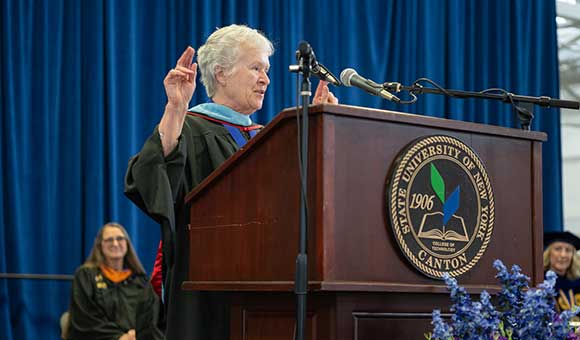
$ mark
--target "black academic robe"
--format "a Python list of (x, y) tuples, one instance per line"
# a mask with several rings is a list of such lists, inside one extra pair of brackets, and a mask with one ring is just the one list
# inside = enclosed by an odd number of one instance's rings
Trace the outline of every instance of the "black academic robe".
[(559, 311), (570, 310), (572, 306), (580, 306), (580, 279), (568, 279), (567, 277), (558, 275), (554, 288), (556, 292), (556, 299), (557, 307)]
[(156, 327), (159, 308), (158, 300), (145, 274), (135, 274), (119, 283), (115, 283), (106, 278), (98, 267), (81, 266), (75, 273), (72, 289), (71, 302), (69, 307), (70, 317), (69, 333), (68, 340), (116, 340), (131, 329), (135, 329), (138, 340), (154, 340), (163, 339), (163, 333)]
[(168, 340), (194, 339), (213, 340), (229, 339), (229, 313), (228, 296), (223, 293), (197, 292), (186, 292), (181, 290), (180, 284), (187, 279), (189, 248), (188, 234), (186, 226), (189, 222), (189, 210), (184, 203), (185, 196), (189, 192), (229, 157), (238, 150), (237, 144), (223, 125), (198, 117), (187, 115), (177, 147), (165, 158), (157, 128), (147, 140), (139, 153), (130, 160), (125, 180), (125, 195), (161, 225), (163, 244), (163, 264), (166, 312), (166, 336)]

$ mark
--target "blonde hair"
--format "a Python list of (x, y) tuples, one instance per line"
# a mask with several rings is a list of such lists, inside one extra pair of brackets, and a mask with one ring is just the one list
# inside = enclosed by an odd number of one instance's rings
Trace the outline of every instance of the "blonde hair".
[(102, 226), (98, 232), (95, 238), (93, 247), (83, 266), (90, 267), (98, 267), (106, 262), (102, 250), (102, 245), (104, 229), (109, 227), (120, 229), (126, 239), (127, 245), (127, 252), (124, 258), (123, 265), (133, 271), (133, 273), (140, 274), (145, 274), (145, 271), (136, 253), (125, 228), (121, 224), (114, 222), (109, 222)]
[[(572, 280), (580, 278), (580, 256), (575, 248), (573, 246), (574, 250), (570, 265), (566, 271), (566, 277)], [(543, 260), (544, 272), (551, 269), (550, 260), (550, 254), (554, 244), (555, 243), (551, 243), (543, 252)]]
[(212, 98), (215, 94), (217, 86), (216, 71), (218, 67), (222, 68), (226, 74), (231, 74), (236, 66), (241, 49), (255, 48), (268, 54), (268, 57), (274, 53), (274, 48), (272, 42), (266, 38), (264, 34), (255, 29), (250, 28), (244, 25), (238, 25), (234, 24), (215, 30), (208, 38), (205, 44), (200, 47), (197, 52), (197, 61), (201, 75), (201, 80), (206, 90), (208, 96)]

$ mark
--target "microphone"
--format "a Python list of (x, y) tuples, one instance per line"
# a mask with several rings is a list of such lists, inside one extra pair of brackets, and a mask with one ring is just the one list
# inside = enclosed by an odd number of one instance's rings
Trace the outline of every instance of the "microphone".
[(337, 87), (342, 85), (341, 81), (329, 70), (323, 65), (317, 62), (315, 58), (311, 60), (313, 60), (313, 65), (311, 65), (311, 68), (312, 74), (316, 75), (319, 78), (332, 84)]
[(315, 57), (312, 49), (308, 42), (304, 41), (300, 41), (298, 49), (296, 52), (296, 55), (297, 59), (303, 58), (304, 59), (311, 59), (309, 58), (315, 59)]
[(393, 102), (399, 103), (400, 99), (383, 88), (383, 86), (369, 79), (366, 79), (359, 75), (353, 68), (347, 68), (342, 71), (340, 75), (340, 79), (344, 85), (349, 87), (352, 86), (357, 87), (372, 95), (378, 96)]
[[(296, 53), (298, 59), (302, 58), (304, 60), (310, 60), (311, 73), (320, 79), (328, 82), (336, 86), (340, 86), (342, 85), (339, 79), (329, 70), (323, 65), (317, 62), (315, 54), (309, 43), (305, 41), (301, 41), (297, 50)], [(295, 69), (290, 68), (291, 72)]]

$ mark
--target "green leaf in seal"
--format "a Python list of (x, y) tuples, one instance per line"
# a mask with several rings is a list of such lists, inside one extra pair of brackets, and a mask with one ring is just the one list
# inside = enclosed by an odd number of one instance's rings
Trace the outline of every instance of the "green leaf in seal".
[(436, 194), (443, 204), (444, 202), (445, 204), (445, 184), (443, 179), (439, 172), (433, 163), (430, 163), (431, 181), (431, 185)]

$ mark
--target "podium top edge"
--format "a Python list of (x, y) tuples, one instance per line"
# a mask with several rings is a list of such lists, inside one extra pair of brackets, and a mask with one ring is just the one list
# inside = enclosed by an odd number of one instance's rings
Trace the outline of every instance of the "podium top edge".
[[(324, 114), (382, 121), (389, 121), (395, 123), (437, 128), (455, 131), (493, 135), (544, 142), (548, 140), (548, 136), (545, 132), (535, 131), (530, 131), (506, 127), (442, 118), (402, 112), (385, 110), (356, 106), (340, 104), (319, 104), (310, 106), (309, 111), (312, 114)], [(270, 124), (276, 121), (295, 116), (296, 112), (296, 107), (290, 107), (282, 110), (273, 120)]]

